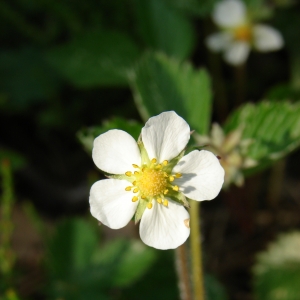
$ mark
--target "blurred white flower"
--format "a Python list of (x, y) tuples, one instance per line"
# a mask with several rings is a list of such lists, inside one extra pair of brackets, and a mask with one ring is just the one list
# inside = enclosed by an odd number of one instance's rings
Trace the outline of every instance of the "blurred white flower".
[(97, 137), (94, 142), (93, 159), (97, 167), (107, 173), (112, 174), (109, 179), (98, 181), (91, 187), (90, 196), (90, 202), (91, 214), (105, 225), (113, 229), (124, 227), (135, 216), (136, 222), (141, 218), (140, 235), (145, 244), (160, 249), (168, 249), (175, 248), (184, 243), (190, 234), (189, 221), (189, 215), (184, 206), (188, 206), (188, 202), (185, 197), (198, 201), (214, 199), (218, 194), (224, 181), (224, 171), (215, 155), (208, 151), (193, 151), (183, 157), (184, 151), (190, 137), (190, 126), (174, 112), (165, 112), (157, 116), (150, 118), (144, 126), (138, 143), (128, 134), (121, 130), (111, 130)]
[(284, 42), (281, 33), (275, 29), (267, 25), (255, 24), (248, 18), (245, 5), (242, 1), (236, 0), (223, 0), (215, 5), (212, 17), (214, 22), (221, 30), (220, 32), (210, 35), (206, 40), (206, 44), (209, 49), (216, 52), (223, 52), (225, 61), (230, 64), (235, 66), (243, 64), (246, 60), (249, 54), (251, 48), (261, 52), (266, 52), (278, 50), (283, 47)]
[(243, 170), (257, 165), (256, 161), (246, 156), (247, 150), (253, 140), (247, 139), (242, 139), (243, 128), (241, 127), (231, 132), (226, 136), (224, 133), (222, 128), (216, 123), (212, 124), (212, 128), (210, 136), (202, 136), (195, 133), (193, 135), (198, 144), (205, 146), (205, 148), (212, 152), (216, 155), (220, 157), (220, 162), (225, 171), (225, 175), (224, 188), (228, 187), (232, 182), (238, 186), (242, 186), (244, 182)]
[(257, 263), (254, 269), (257, 274), (266, 272), (270, 268), (278, 266), (285, 266), (288, 264), (294, 264), (292, 265), (300, 264), (300, 231), (292, 231), (294, 232), (284, 233), (280, 234), (275, 241), (270, 244), (269, 245), (267, 250), (258, 254), (257, 257)]

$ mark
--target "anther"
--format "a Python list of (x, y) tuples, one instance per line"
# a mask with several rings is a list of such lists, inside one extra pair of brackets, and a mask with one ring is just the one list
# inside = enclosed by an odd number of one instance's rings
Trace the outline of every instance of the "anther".
[(164, 189), (164, 194), (167, 194), (169, 190), (167, 188), (165, 191)]
[(138, 171), (134, 171), (135, 176), (136, 175), (139, 175), (139, 172)]
[(159, 169), (163, 167), (161, 166), (163, 165), (159, 164), (155, 167)]
[(178, 178), (182, 177), (182, 174), (181, 173), (177, 173), (175, 174), (176, 178)]
[(162, 202), (162, 199), (160, 198), (158, 198), (156, 199), (159, 204), (163, 203)]
[(146, 198), (143, 194), (141, 197), (143, 200), (146, 199)]
[(165, 166), (168, 164), (168, 160), (164, 160), (162, 164)]
[(134, 188), (133, 191), (133, 193), (136, 193), (140, 190), (138, 188)]
[(137, 195), (136, 197), (135, 195), (132, 199), (132, 202), (136, 202), (138, 199)]
[(133, 174), (132, 173), (131, 171), (127, 171), (126, 173), (125, 171), (125, 175), (129, 177)]
[(132, 184), (135, 186), (136, 185), (136, 181), (135, 180)]
[(155, 159), (154, 157), (151, 161), (151, 163), (154, 163), (154, 165), (157, 161), (156, 157)]
[(175, 178), (173, 177), (175, 176), (170, 176), (169, 178), (170, 182), (173, 182)]
[(179, 188), (176, 184), (174, 187), (173, 185), (173, 190), (176, 191), (180, 190), (179, 189)]
[(130, 191), (132, 187), (130, 186), (129, 186), (125, 188), (125, 191)]
[(148, 209), (151, 209), (152, 207), (152, 203), (150, 201), (147, 205)]
[(135, 168), (139, 168), (139, 166), (135, 164), (133, 164), (131, 165)]
[(168, 200), (164, 200), (163, 203), (164, 206), (167, 207), (168, 207)]

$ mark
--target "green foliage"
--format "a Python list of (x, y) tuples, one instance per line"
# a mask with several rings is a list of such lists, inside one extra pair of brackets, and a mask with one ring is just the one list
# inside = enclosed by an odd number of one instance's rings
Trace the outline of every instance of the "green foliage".
[(93, 252), (97, 245), (98, 239), (95, 229), (85, 222), (86, 221), (73, 219), (71, 220), (67, 220), (60, 224), (54, 237), (49, 242), (48, 249), (49, 247), (49, 253), (51, 257), (51, 262), (50, 266), (54, 276), (57, 278), (64, 279), (70, 277), (75, 272), (90, 264)]
[(287, 101), (285, 100), (293, 101), (291, 100), (296, 101), (299, 99), (300, 99), (300, 90), (295, 89), (291, 84), (287, 83), (284, 83), (274, 86), (267, 92), (265, 97), (264, 98), (269, 100), (272, 101)]
[(174, 110), (185, 119), (190, 124), (191, 128), (196, 130), (203, 135), (207, 132), (210, 120), (212, 95), (211, 90), (210, 77), (204, 69), (196, 70), (188, 63), (181, 63), (175, 59), (171, 59), (162, 54), (147, 53), (143, 58), (136, 66), (130, 79), (133, 87), (135, 101), (142, 116), (146, 121), (151, 116), (156, 115), (164, 111)]
[(257, 104), (246, 104), (232, 114), (225, 125), (225, 130), (227, 133), (241, 126), (245, 127), (242, 134), (243, 139), (252, 139), (252, 144), (247, 148), (248, 150), (247, 156), (261, 163), (265, 160), (272, 160), (277, 159), (286, 155), (300, 145), (300, 121), (299, 117), (300, 113), (300, 107), (299, 103), (293, 104), (286, 102), (261, 102)]
[(201, 17), (207, 17), (212, 12), (214, 5), (219, 1), (217, 0), (164, 0), (178, 9), (184, 10), (188, 12), (189, 14)]
[(25, 166), (26, 162), (26, 159), (22, 155), (15, 151), (3, 148), (0, 148), (0, 161), (6, 160), (7, 159), (10, 163), (13, 170), (21, 169), (21, 168)]
[(47, 56), (50, 63), (70, 82), (76, 86), (83, 88), (90, 88), (96, 86), (127, 86), (127, 81), (126, 74), (128, 70), (133, 64), (139, 55), (139, 51), (137, 47), (129, 37), (119, 32), (105, 30), (107, 31), (97, 31), (87, 32), (71, 41), (65, 44), (55, 47), (48, 51)]
[(161, 0), (136, 0), (135, 2), (138, 27), (140, 30), (141, 39), (152, 49), (162, 51), (171, 56), (181, 59), (187, 58), (193, 49), (195, 40), (193, 28), (187, 18), (177, 10), (174, 9)]
[(206, 299), (209, 300), (227, 300), (228, 298), (225, 291), (224, 287), (221, 284), (217, 279), (217, 278), (212, 275), (208, 274), (206, 274), (204, 280), (206, 295)]
[(99, 238), (96, 229), (88, 223), (79, 219), (71, 219), (65, 221), (57, 226), (55, 235), (46, 243), (50, 254), (47, 263), (51, 281), (48, 291), (51, 297), (55, 299), (61, 297), (67, 300), (104, 299), (109, 299), (108, 294), (109, 289), (115, 287), (122, 288), (128, 286), (141, 277), (148, 269), (154, 261), (156, 257), (154, 250), (145, 246), (141, 242), (125, 240), (115, 240), (103, 246), (99, 247)]
[(254, 276), (254, 291), (257, 300), (296, 300), (300, 299), (300, 291), (299, 287), (300, 275), (300, 257), (299, 253), (300, 239), (300, 232), (293, 232), (291, 233), (280, 235), (276, 241), (269, 246), (267, 250), (261, 253), (257, 256), (256, 263), (253, 270)]
[(128, 286), (133, 282), (140, 278), (145, 272), (148, 268), (153, 262), (155, 258), (155, 254), (153, 249), (147, 247), (139, 241), (135, 241), (129, 242), (123, 239), (119, 239), (111, 242), (104, 246), (100, 252), (99, 250), (95, 257), (94, 262), (105, 266), (110, 269), (114, 269), (115, 271), (111, 279), (110, 285), (117, 287), (124, 287)]
[(95, 138), (101, 134), (102, 134), (109, 130), (114, 129), (120, 129), (125, 131), (131, 135), (137, 140), (141, 132), (142, 126), (141, 124), (135, 121), (131, 120), (126, 120), (122, 118), (118, 117), (115, 117), (110, 120), (104, 121), (102, 126), (98, 126), (87, 128), (85, 128), (81, 130), (77, 133), (77, 136), (83, 145), (86, 150), (86, 151), (91, 152), (93, 147), (93, 142)]
[(0, 107), (4, 107), (11, 110), (21, 110), (35, 103), (43, 101), (52, 97), (56, 94), (59, 87), (59, 81), (54, 72), (43, 58), (42, 54), (37, 50), (33, 48), (21, 48), (20, 50), (8, 51), (0, 51), (0, 94), (2, 94), (3, 99), (0, 103)]

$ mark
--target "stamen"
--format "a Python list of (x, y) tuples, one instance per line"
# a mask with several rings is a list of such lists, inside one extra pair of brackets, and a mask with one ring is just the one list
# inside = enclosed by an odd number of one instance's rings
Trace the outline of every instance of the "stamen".
[(163, 165), (159, 164), (155, 167), (159, 169), (163, 167), (161, 166)]
[(127, 171), (126, 173), (125, 171), (125, 175), (129, 177), (133, 174), (132, 173), (131, 171)]
[(151, 209), (152, 207), (152, 203), (150, 201), (147, 205), (148, 209)]
[(138, 171), (134, 171), (135, 176), (136, 175), (139, 175), (139, 172)]
[(179, 189), (180, 188), (176, 185), (172, 187), (174, 191), (178, 191)]
[(129, 186), (125, 188), (125, 191), (131, 191), (131, 188), (133, 187)]
[(168, 175), (165, 171), (164, 173), (164, 177), (166, 177), (167, 179)]
[(138, 199), (137, 195), (136, 197), (135, 195), (132, 199), (132, 202), (136, 202)]
[(136, 185), (136, 181), (135, 180), (132, 184), (135, 186)]
[(163, 205), (166, 207), (168, 207), (168, 200), (165, 199), (163, 202)]
[(168, 160), (164, 160), (162, 164), (165, 166), (168, 164)]
[(176, 172), (175, 177), (178, 178), (182, 177), (182, 174), (181, 173), (177, 173)]
[(135, 168), (139, 168), (139, 166), (135, 164), (133, 164), (131, 165)]
[(133, 193), (136, 193), (140, 190), (138, 188), (134, 188), (133, 191)]
[(143, 200), (146, 199), (146, 198), (143, 194), (141, 197)]
[(175, 178), (173, 177), (175, 176), (170, 176), (169, 178), (170, 182), (173, 182)]
[(154, 157), (151, 161), (151, 163), (155, 164), (157, 161), (156, 157), (155, 159)]
[(162, 199), (161, 198), (157, 198), (157, 201), (160, 205), (162, 203)]
[(164, 189), (164, 194), (167, 194), (169, 190), (167, 188), (165, 191)]

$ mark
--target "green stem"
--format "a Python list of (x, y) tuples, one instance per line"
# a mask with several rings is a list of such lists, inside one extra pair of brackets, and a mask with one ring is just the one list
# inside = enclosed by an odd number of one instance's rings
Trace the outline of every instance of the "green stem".
[(192, 273), (192, 277), (194, 293), (194, 300), (205, 300), (204, 293), (203, 273), (202, 270), (202, 258), (201, 243), (200, 224), (199, 219), (200, 207), (200, 203), (196, 201), (191, 201), (190, 203), (191, 209), (190, 207), (191, 223), (191, 253)]
[(14, 255), (11, 246), (11, 240), (13, 229), (12, 214), (12, 210), (14, 202), (13, 195), (12, 174), (11, 169), (10, 162), (7, 158), (0, 161), (0, 172), (2, 179), (2, 195), (0, 203), (0, 212), (1, 210), (0, 219), (0, 274), (2, 277), (2, 284), (9, 286), (10, 284), (11, 278), (14, 262)]

